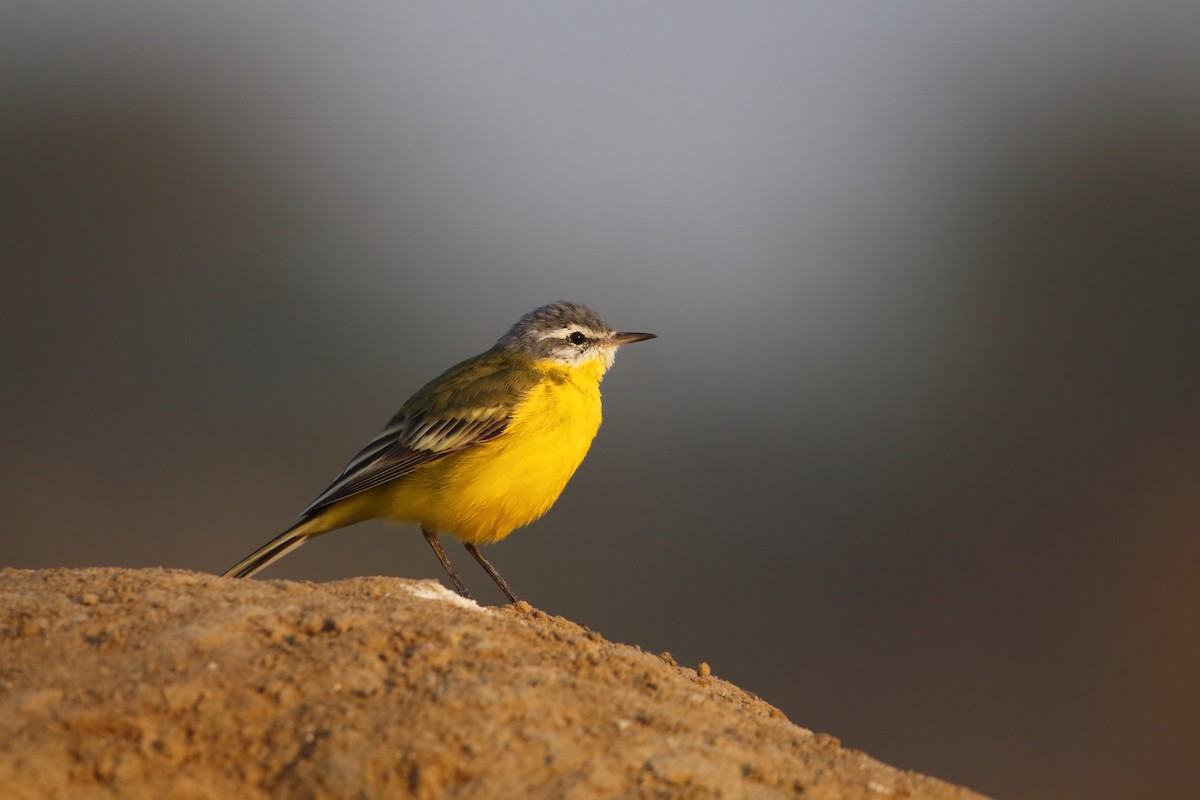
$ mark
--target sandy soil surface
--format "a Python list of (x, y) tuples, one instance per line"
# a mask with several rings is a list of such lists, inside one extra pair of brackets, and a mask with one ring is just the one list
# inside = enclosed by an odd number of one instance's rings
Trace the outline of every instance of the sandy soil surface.
[(748, 798), (979, 798), (977, 794), (915, 773), (900, 771), (792, 724), (776, 708), (710, 674), (706, 665), (679, 666), (669, 657), (614, 643), (569, 621), (522, 607), (480, 608), (431, 582), (369, 577), (326, 584), (226, 579), (181, 570), (0, 570), (0, 782), (5, 798), (560, 798), (627, 797)]

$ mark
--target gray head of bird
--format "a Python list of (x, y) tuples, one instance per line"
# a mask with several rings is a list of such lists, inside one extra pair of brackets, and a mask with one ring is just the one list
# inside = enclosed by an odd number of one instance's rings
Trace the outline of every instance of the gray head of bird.
[(535, 358), (553, 361), (565, 366), (580, 367), (592, 361), (598, 362), (605, 370), (612, 365), (617, 350), (621, 345), (653, 338), (656, 334), (635, 332), (617, 332), (595, 312), (583, 305), (564, 301), (556, 301), (533, 310), (523, 316), (496, 342), (495, 349), (519, 352)]

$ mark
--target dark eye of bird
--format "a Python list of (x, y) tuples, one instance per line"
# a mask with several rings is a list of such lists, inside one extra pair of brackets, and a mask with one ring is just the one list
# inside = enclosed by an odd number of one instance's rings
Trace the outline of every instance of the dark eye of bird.
[(587, 341), (587, 337), (580, 331), (573, 332), (567, 337), (569, 342), (575, 345), (582, 345)]

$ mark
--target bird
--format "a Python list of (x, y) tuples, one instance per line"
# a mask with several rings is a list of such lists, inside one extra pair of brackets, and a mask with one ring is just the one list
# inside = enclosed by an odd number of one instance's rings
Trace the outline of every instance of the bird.
[(514, 605), (520, 600), (478, 547), (497, 542), (541, 517), (551, 508), (585, 457), (602, 421), (600, 383), (620, 346), (657, 337), (652, 333), (614, 331), (598, 314), (583, 304), (557, 300), (526, 313), (489, 349), (446, 370), (415, 393), (372, 440), (357, 453), (334, 481), (303, 510), (293, 525), (223, 573), (227, 577), (250, 577), (315, 536), (370, 519), (417, 523), (459, 594), (474, 599), (439, 543), (440, 533), (456, 537)]

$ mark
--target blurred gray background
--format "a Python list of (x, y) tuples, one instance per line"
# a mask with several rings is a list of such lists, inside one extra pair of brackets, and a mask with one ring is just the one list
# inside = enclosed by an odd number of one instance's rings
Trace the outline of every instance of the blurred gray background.
[[(764, 697), (796, 721), (891, 762), (1012, 799), (1182, 797), (1200, 787), (1195, 721), (1200, 708), (1200, 4), (1193, 2), (722, 4), (44, 3), (0, 2), (0, 255), (2, 564), (23, 567), (150, 564), (219, 572), (287, 525), (412, 391), (449, 365), (488, 347), (523, 311), (559, 297), (589, 303), (618, 328), (659, 332), (661, 339), (625, 349), (605, 384), (606, 420), (591, 455), (550, 515), (487, 552), (512, 584), (538, 606), (649, 650), (668, 650)], [(366, 574), (442, 577), (417, 530), (369, 523), (313, 541), (263, 575), (321, 581)], [(491, 603), (503, 599), (459, 548), (452, 548), (470, 585)]]

